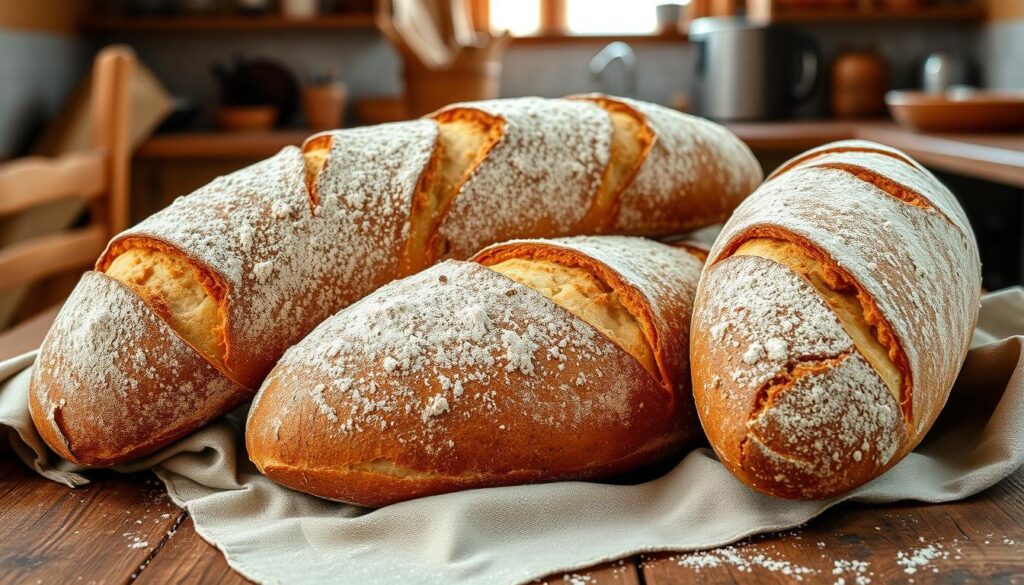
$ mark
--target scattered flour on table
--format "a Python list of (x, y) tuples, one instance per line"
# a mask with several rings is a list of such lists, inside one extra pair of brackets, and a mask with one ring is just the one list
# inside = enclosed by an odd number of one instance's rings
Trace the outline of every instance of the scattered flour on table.
[(949, 559), (949, 552), (944, 550), (944, 548), (941, 544), (935, 543), (922, 548), (914, 549), (907, 551), (897, 551), (896, 561), (903, 569), (906, 574), (912, 575), (918, 572), (930, 569), (934, 573), (939, 572), (939, 568), (935, 566), (930, 566), (934, 559)]
[(836, 578), (833, 585), (869, 585), (872, 581), (871, 577), (875, 574), (869, 570), (870, 564), (869, 562), (854, 560), (835, 560), (832, 573)]
[(741, 572), (752, 573), (755, 567), (791, 577), (797, 581), (803, 581), (805, 576), (814, 575), (818, 573), (815, 569), (794, 564), (786, 560), (776, 559), (759, 552), (748, 551), (741, 547), (731, 545), (717, 549), (684, 554), (674, 558), (679, 566), (693, 569), (699, 572), (702, 568), (712, 568), (727, 565)]

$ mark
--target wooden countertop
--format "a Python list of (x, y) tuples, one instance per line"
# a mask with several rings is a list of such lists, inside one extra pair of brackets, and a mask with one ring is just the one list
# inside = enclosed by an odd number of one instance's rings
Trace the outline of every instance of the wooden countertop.
[(889, 121), (846, 122), (840, 121), (817, 121), (807, 122), (795, 121), (791, 122), (769, 122), (726, 124), (729, 128), (756, 151), (800, 151), (831, 141), (847, 139), (860, 139), (878, 142), (903, 150), (926, 166), (961, 175), (1017, 186), (1024, 187), (1024, 133), (990, 134), (952, 134), (922, 133), (907, 129)]
[[(1000, 134), (932, 134), (914, 132), (887, 121), (852, 122), (840, 121), (788, 121), (784, 122), (759, 122), (727, 124), (729, 128), (756, 151), (800, 151), (831, 141), (854, 138), (877, 141), (903, 150), (926, 165), (940, 170), (991, 181), (1024, 187), (1024, 133)], [(299, 144), (312, 132), (304, 130), (286, 130), (282, 131), (245, 133), (186, 133), (157, 135), (143, 144), (136, 156), (142, 160), (179, 159), (259, 159), (272, 155), (285, 146)]]
[[(623, 560), (545, 579), (548, 584), (625, 585), (667, 585), (754, 582), (776, 583), (836, 583), (932, 583), (1024, 583), (1024, 467), (1009, 478), (977, 496), (956, 503), (929, 505), (908, 502), (883, 506), (843, 504), (797, 529), (754, 537), (723, 549), (694, 553), (665, 553), (628, 557)], [(221, 552), (198, 537), (188, 513), (171, 503), (159, 481), (149, 473), (124, 476), (107, 473), (93, 473), (93, 483), (74, 490), (39, 477), (9, 453), (0, 452), (0, 533), (8, 536), (0, 541), (0, 581), (7, 583), (121, 583), (154, 584), (193, 583), (244, 584), (249, 582), (229, 567)]]

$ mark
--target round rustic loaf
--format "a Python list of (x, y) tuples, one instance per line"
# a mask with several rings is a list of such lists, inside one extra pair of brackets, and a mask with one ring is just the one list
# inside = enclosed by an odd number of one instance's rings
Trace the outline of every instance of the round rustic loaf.
[(776, 496), (806, 499), (836, 496), (877, 476), (896, 463), (920, 442), (944, 404), (968, 349), (980, 302), (980, 263), (973, 233), (957, 200), (933, 175), (900, 151), (865, 141), (844, 141), (814, 149), (781, 166), (732, 216), (712, 248), (696, 297), (691, 341), (695, 398), (702, 424), (715, 451), (738, 478), (756, 489)]
[[(485, 245), (518, 237), (546, 237), (607, 231), (661, 234), (723, 219), (762, 179), (760, 168), (748, 149), (724, 128), (665, 108), (616, 98), (592, 96), (571, 100), (520, 99), (458, 104), (422, 120), (317, 134), (299, 148), (286, 148), (272, 158), (217, 180), (115, 237), (80, 287), (91, 291), (72, 295), (42, 346), (31, 386), (31, 414), (42, 437), (66, 459), (87, 466), (111, 465), (161, 447), (249, 400), (281, 355), (327, 317), (395, 278), (417, 272), (445, 258), (466, 258)], [(96, 336), (86, 322), (106, 332)], [(650, 207), (668, 210), (668, 215), (654, 213)]]
[(327, 498), (371, 506), (460, 489), (611, 475), (665, 457), (692, 441), (699, 432), (690, 391), (688, 360), (689, 314), (703, 260), (689, 251), (638, 238), (609, 236), (509, 242), (485, 249), (470, 262), (448, 261), (382, 288), (325, 321), (285, 355), (271, 373), (250, 410), (246, 434), (249, 456), (263, 473), (286, 486)]

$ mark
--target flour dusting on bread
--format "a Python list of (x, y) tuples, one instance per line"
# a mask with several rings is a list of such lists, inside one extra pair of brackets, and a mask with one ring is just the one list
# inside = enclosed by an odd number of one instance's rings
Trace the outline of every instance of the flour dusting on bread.
[(694, 319), (693, 357), (696, 401), (711, 443), (727, 465), (749, 484), (774, 495), (801, 499), (833, 496), (877, 476), (914, 447), (934, 421), (945, 402), (967, 350), (978, 309), (980, 292), (980, 262), (970, 226), (954, 196), (930, 173), (899, 151), (865, 142), (844, 142), (824, 146), (792, 160), (738, 207), (714, 245), (698, 291)]
[[(253, 394), (231, 382), (206, 361), (200, 353), (175, 335), (167, 324), (127, 287), (99, 273), (87, 273), (72, 293), (44, 341), (33, 375), (31, 399), (33, 417), (38, 425), (43, 422), (64, 447), (59, 454), (75, 461), (81, 456), (109, 460), (125, 455), (124, 451), (149, 436), (158, 446), (188, 433), (190, 425), (212, 418), (216, 410), (235, 405)], [(118, 398), (113, 401), (106, 399), (111, 393)], [(44, 393), (35, 390), (44, 387), (50, 390)], [(112, 352), (106, 349), (113, 346), (121, 348)]]
[[(618, 232), (646, 234), (656, 233), (673, 224), (678, 232), (724, 220), (729, 210), (750, 193), (762, 180), (762, 171), (747, 146), (734, 135), (720, 125), (655, 104), (624, 98), (615, 98), (640, 111), (656, 134), (654, 146), (633, 181), (623, 192), (620, 211), (615, 225)], [(718, 185), (720, 195), (732, 204), (704, 206), (690, 199), (699, 189), (698, 184), (704, 180)], [(686, 225), (680, 226), (680, 207), (690, 204)]]
[[(313, 378), (328, 380), (332, 393), (323, 399), (334, 402), (345, 423), (339, 430), (355, 432), (387, 422), (389, 413), (409, 410), (426, 422), (444, 416), (479, 416), (496, 409), (497, 403), (486, 397), (491, 381), (499, 378), (510, 384), (513, 375), (525, 401), (548, 382), (543, 378), (563, 362), (551, 358), (547, 348), (557, 348), (564, 360), (577, 364), (603, 356), (612, 344), (567, 314), (551, 310), (550, 302), (533, 291), (474, 264), (446, 262), (403, 281), (386, 286), (324, 323), (285, 355), (274, 375), (282, 380), (298, 371), (314, 370)], [(593, 390), (587, 399), (569, 401), (564, 409), (537, 404), (537, 418), (564, 425), (596, 414), (597, 399), (604, 395), (603, 406), (615, 406), (606, 416), (624, 413), (626, 387), (603, 393)], [(436, 391), (420, 397), (408, 387), (412, 379), (421, 380)], [(436, 296), (413, 293), (424, 286), (436, 292)], [(413, 440), (415, 433), (401, 438)], [(575, 409), (586, 409), (577, 415)]]
[[(408, 226), (408, 212), (419, 175), (431, 158), (437, 125), (427, 120), (334, 132), (328, 162), (317, 178), (318, 207), (314, 215), (304, 181), (302, 152), (288, 147), (272, 158), (215, 181), (191, 195), (177, 199), (171, 207), (123, 233), (114, 242), (140, 236), (168, 242), (227, 281), (227, 336), (234, 347), (229, 356), (239, 370), (250, 371), (243, 382), (258, 383), (282, 352), (323, 319), (382, 284), (397, 268), (398, 250)], [(236, 363), (245, 358), (251, 363)]]
[[(686, 440), (695, 429), (686, 365), (687, 318), (702, 262), (688, 252), (646, 240), (617, 237), (577, 239), (517, 241), (488, 248), (479, 259), (501, 251), (527, 258), (532, 250), (555, 250), (570, 267), (581, 255), (606, 267), (622, 266), (626, 286), (637, 288), (654, 318), (659, 350), (671, 356), (667, 380), (657, 377), (608, 336), (540, 292), (477, 262), (448, 261), (383, 287), (325, 321), (284, 356), (265, 383), (251, 411), (247, 436), (255, 462), (272, 478), (322, 496), (363, 503), (377, 503), (465, 487), (589, 476), (620, 468), (632, 460), (647, 461)], [(390, 486), (376, 491), (363, 481)]]
[[(934, 396), (953, 383), (960, 363), (951, 361), (945, 352), (930, 351), (936, 344), (949, 349), (950, 355), (963, 355), (970, 340), (962, 332), (970, 330), (977, 311), (980, 288), (949, 286), (966, 278), (980, 281), (980, 264), (975, 243), (949, 217), (908, 204), (840, 169), (807, 167), (795, 169), (764, 185), (755, 196), (740, 206), (729, 223), (726, 235), (717, 242), (711, 257), (716, 259), (730, 244), (735, 236), (768, 224), (814, 243), (843, 269), (868, 293), (900, 340), (910, 365), (909, 379), (916, 432), (933, 420), (944, 401)], [(945, 188), (927, 192), (928, 197), (940, 201)]]
[(611, 122), (606, 112), (589, 102), (535, 98), (520, 98), (455, 104), (445, 109), (473, 108), (505, 120), (504, 133), (499, 141), (462, 187), (440, 229), (440, 233), (450, 244), (448, 257), (464, 259), (488, 244), (514, 237), (540, 237), (553, 233), (568, 234), (582, 220), (598, 190), (610, 156)]
[[(466, 258), (484, 245), (517, 237), (547, 237), (610, 229), (617, 216), (617, 200), (596, 205), (597, 194), (620, 193), (636, 167), (606, 185), (613, 138), (620, 147), (631, 141), (622, 131), (616, 138), (609, 113), (589, 101), (528, 98), (456, 105), (485, 112), (502, 119), (500, 145), (494, 127), (467, 124), (443, 127), (429, 119), (317, 134), (299, 148), (287, 147), (272, 158), (214, 181), (113, 239), (95, 269), (129, 286), (139, 301), (123, 308), (126, 319), (149, 323), (153, 317), (164, 319), (173, 341), (152, 340), (149, 352), (184, 347), (177, 359), (191, 363), (193, 346), (204, 352), (202, 379), (222, 378), (235, 392), (230, 405), (249, 396), (284, 352), (324, 319), (402, 274), (406, 255), (418, 270), (437, 257), (433, 245), (449, 239), (448, 256)], [(664, 139), (646, 172), (660, 174), (632, 198), (632, 202), (674, 203), (671, 212), (634, 214), (629, 230), (661, 235), (722, 217), (748, 192), (761, 174), (751, 153), (725, 130), (650, 105), (647, 115)], [(481, 150), (444, 194), (462, 185), (450, 208), (447, 198), (428, 222), (433, 242), (419, 242), (412, 217), (416, 202), (435, 194), (443, 163), (447, 151), (483, 144), (494, 149)], [(546, 331), (517, 330), (504, 336), (503, 364), (517, 374), (538, 370), (541, 360), (551, 360), (569, 373), (569, 360), (560, 347), (545, 344)], [(152, 383), (143, 379), (121, 380), (95, 390), (105, 409), (116, 409), (122, 396), (115, 388), (137, 383), (153, 403), (175, 399), (164, 378)], [(149, 420), (150, 436), (141, 433), (134, 444), (109, 446), (150, 452), (165, 428), (195, 423), (195, 418)], [(124, 344), (134, 337), (126, 333), (123, 339), (111, 335), (87, 351), (100, 353), (81, 360), (132, 359)], [(492, 407), (500, 404), (491, 391), (471, 392), (465, 379), (451, 380), (449, 404), (475, 397)], [(399, 375), (417, 358), (414, 350), (403, 355), (398, 347), (380, 363), (385, 373)], [(389, 406), (371, 385), (352, 397), (370, 414)], [(608, 374), (603, 368), (567, 377), (564, 384), (584, 388)], [(59, 389), (40, 379), (33, 393), (56, 404)], [(349, 420), (324, 391), (325, 408), (315, 411), (328, 419), (332, 409), (340, 424)], [(70, 306), (63, 327), (74, 327), (75, 313), (96, 310), (83, 301), (83, 307)], [(644, 125), (643, 135), (632, 130), (636, 141), (650, 147), (650, 133)], [(679, 316), (667, 315), (661, 322), (679, 325)], [(673, 372), (684, 365), (685, 358), (674, 357)], [(207, 411), (201, 416), (220, 416), (224, 410)], [(454, 409), (428, 420), (444, 420)], [(470, 320), (477, 329), (489, 324)]]

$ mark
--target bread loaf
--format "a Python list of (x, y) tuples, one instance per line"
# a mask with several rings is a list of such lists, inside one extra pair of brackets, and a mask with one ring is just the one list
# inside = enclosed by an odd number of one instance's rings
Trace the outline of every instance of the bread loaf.
[(282, 353), (330, 315), (401, 275), (412, 274), (444, 258), (466, 258), (484, 245), (517, 237), (543, 237), (607, 231), (662, 234), (722, 219), (761, 181), (760, 169), (747, 148), (720, 126), (656, 106), (614, 98), (590, 96), (572, 100), (519, 99), (455, 105), (422, 120), (319, 134), (256, 165), (217, 180), (114, 238), (67, 304), (43, 343), (30, 389), (30, 411), (43, 439), (64, 458), (83, 465), (104, 466), (152, 451), (192, 431), (249, 399)]
[(699, 433), (689, 385), (688, 351), (689, 315), (703, 260), (687, 251), (639, 238), (608, 236), (510, 242), (486, 248), (470, 262), (448, 261), (380, 289), (332, 317), (286, 353), (265, 382), (250, 411), (246, 434), (249, 456), (265, 475), (290, 487), (327, 498), (371, 506), (465, 488), (612, 475), (678, 451)]
[(741, 480), (760, 491), (787, 498), (825, 498), (839, 494), (880, 475), (916, 446), (933, 423), (946, 400), (967, 351), (979, 308), (980, 262), (972, 230), (955, 197), (929, 172), (900, 151), (869, 142), (845, 141), (817, 148), (783, 165), (732, 216), (713, 246), (697, 293), (691, 342), (695, 397), (702, 424), (719, 457)]

